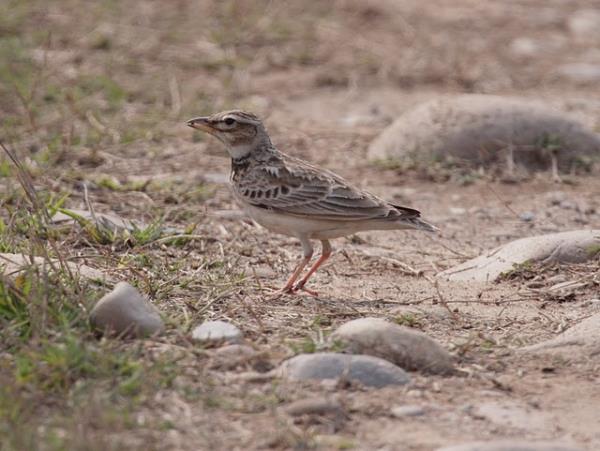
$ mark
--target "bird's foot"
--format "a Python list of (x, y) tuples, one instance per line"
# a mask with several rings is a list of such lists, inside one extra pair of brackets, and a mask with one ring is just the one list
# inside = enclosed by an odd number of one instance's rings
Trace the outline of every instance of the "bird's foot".
[(303, 291), (314, 297), (318, 297), (319, 296), (318, 292), (309, 289), (305, 287), (305, 283), (301, 282), (299, 282), (294, 286), (292, 290), (293, 293), (297, 293), (299, 291)]

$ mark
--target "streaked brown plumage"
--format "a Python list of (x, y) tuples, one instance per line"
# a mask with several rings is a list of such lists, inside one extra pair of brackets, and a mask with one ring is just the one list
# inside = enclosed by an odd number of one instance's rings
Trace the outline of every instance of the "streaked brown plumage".
[[(293, 292), (304, 287), (309, 278), (332, 253), (329, 240), (367, 230), (418, 229), (432, 232), (438, 229), (420, 218), (420, 211), (394, 205), (366, 191), (356, 188), (341, 177), (330, 171), (318, 168), (302, 160), (286, 155), (274, 147), (261, 121), (253, 114), (237, 110), (232, 110), (189, 120), (188, 125), (206, 132), (216, 137), (224, 143), (232, 159), (231, 185), (236, 199), (256, 222), (275, 232), (299, 238), (303, 248), (303, 257), (282, 290), (286, 292)], [(312, 239), (321, 240), (323, 248), (322, 255), (300, 281), (295, 282), (313, 255)]]

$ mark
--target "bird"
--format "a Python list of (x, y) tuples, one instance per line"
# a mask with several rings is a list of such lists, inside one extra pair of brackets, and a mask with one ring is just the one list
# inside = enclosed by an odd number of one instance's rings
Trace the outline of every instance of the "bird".
[[(297, 238), (302, 245), (302, 255), (284, 286), (278, 293), (295, 293), (302, 290), (317, 297), (317, 292), (306, 288), (307, 281), (333, 253), (330, 240), (369, 230), (415, 229), (430, 232), (438, 232), (437, 227), (421, 219), (421, 213), (417, 210), (393, 204), (353, 185), (337, 174), (282, 152), (273, 143), (262, 121), (255, 114), (237, 109), (194, 118), (187, 121), (188, 126), (207, 133), (218, 139), (225, 147), (231, 159), (230, 183), (234, 197), (251, 219), (272, 232)], [(301, 279), (300, 276), (313, 257), (314, 249), (311, 240), (321, 240), (321, 254)]]

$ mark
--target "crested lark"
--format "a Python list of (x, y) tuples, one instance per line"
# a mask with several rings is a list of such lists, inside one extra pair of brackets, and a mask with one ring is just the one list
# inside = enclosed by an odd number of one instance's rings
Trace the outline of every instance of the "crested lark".
[[(303, 256), (281, 291), (291, 293), (303, 288), (310, 293), (315, 294), (304, 287), (309, 278), (331, 255), (332, 250), (329, 240), (367, 230), (416, 229), (432, 232), (438, 229), (420, 218), (420, 211), (394, 205), (352, 185), (336, 174), (280, 152), (272, 143), (260, 119), (251, 113), (235, 110), (189, 120), (186, 125), (211, 134), (224, 144), (231, 158), (232, 169), (230, 180), (234, 196), (253, 220), (274, 232), (298, 238), (302, 244)], [(311, 239), (321, 240), (322, 254), (302, 279), (296, 282), (314, 254)]]

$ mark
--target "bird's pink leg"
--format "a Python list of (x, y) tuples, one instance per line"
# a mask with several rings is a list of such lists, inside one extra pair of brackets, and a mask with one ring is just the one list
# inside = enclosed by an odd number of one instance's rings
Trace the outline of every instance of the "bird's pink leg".
[(285, 286), (278, 292), (283, 293), (294, 293), (294, 284), (306, 266), (310, 261), (313, 255), (314, 250), (309, 240), (305, 237), (300, 237), (301, 242), (303, 250), (303, 256), (290, 277), (287, 281)]
[(297, 279), (304, 269), (309, 262), (311, 257), (303, 257), (296, 267), (294, 271), (287, 281), (286, 284), (280, 291), (284, 293), (292, 293), (293, 291), (294, 284)]
[(318, 269), (332, 254), (332, 249), (329, 240), (322, 240), (322, 252), (319, 258), (309, 270), (305, 276), (293, 287), (293, 291), (302, 290), (306, 291), (313, 296), (317, 296), (319, 294), (317, 292), (303, 288), (309, 279)]

